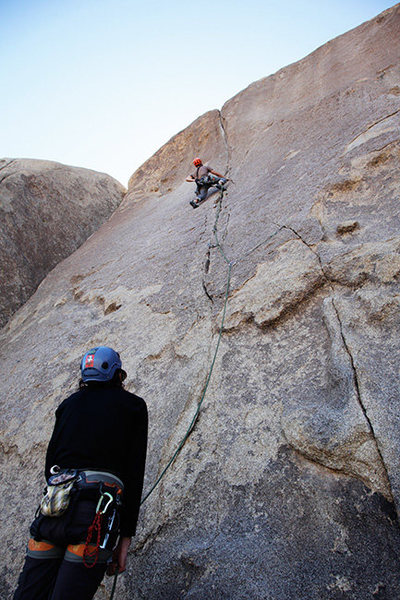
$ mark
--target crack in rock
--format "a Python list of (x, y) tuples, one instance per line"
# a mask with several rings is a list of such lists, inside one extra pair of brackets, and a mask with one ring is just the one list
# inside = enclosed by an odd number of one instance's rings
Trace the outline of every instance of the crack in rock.
[[(340, 333), (344, 348), (349, 358), (350, 364), (352, 369), (354, 386), (357, 400), (367, 424), (383, 469), (385, 479), (385, 483), (389, 493), (391, 502), (394, 504), (394, 499), (388, 472), (374, 429), (373, 425), (362, 399), (358, 375), (354, 359), (349, 346), (346, 340), (339, 311), (332, 297), (332, 304), (338, 320)], [(332, 281), (326, 273), (319, 255), (302, 237), (299, 233), (289, 226), (283, 226), (293, 232), (309, 249), (317, 258), (324, 277), (334, 292), (334, 286)], [(397, 512), (397, 519), (399, 519)]]
[(343, 342), (344, 347), (348, 355), (353, 373), (354, 384), (356, 392), (356, 396), (360, 407), (367, 423), (376, 447), (377, 452), (380, 458), (385, 475), (388, 488), (391, 498), (391, 500), (394, 504), (394, 498), (392, 493), (390, 480), (387, 468), (374, 429), (373, 425), (362, 399), (360, 388), (359, 378), (355, 364), (354, 358), (352, 354), (349, 346), (346, 340), (340, 315), (333, 298), (332, 299), (332, 305), (336, 313), (339, 324), (341, 337)]
[(222, 133), (222, 138), (224, 142), (227, 159), (226, 160), (227, 165), (226, 172), (227, 177), (231, 169), (230, 168), (231, 161), (230, 158), (230, 148), (228, 143), (228, 139), (224, 123), (224, 119), (221, 113), (221, 111), (218, 111), (220, 128)]
[(202, 286), (205, 293), (208, 299), (213, 303), (214, 303), (214, 300), (212, 294), (208, 292), (207, 286), (205, 281), (203, 278), (202, 282)]
[[(297, 455), (302, 459), (319, 467), (335, 475), (349, 477), (349, 473), (348, 469), (338, 467), (333, 465), (334, 464), (329, 465), (318, 457), (315, 453), (308, 452), (304, 449), (297, 446), (293, 443), (293, 441), (287, 438), (285, 430), (283, 430), (283, 436), (285, 441), (292, 450)], [(370, 486), (370, 482), (358, 477), (360, 479), (369, 487)]]
[(206, 254), (206, 257), (204, 265), (204, 275), (202, 281), (202, 286), (205, 293), (207, 297), (212, 303), (214, 302), (213, 297), (213, 296), (208, 290), (207, 286), (206, 277), (209, 272), (211, 259), (210, 254), (211, 256), (211, 244), (209, 244)]
[(0, 167), (0, 171), (8, 167), (15, 162), (16, 162), (16, 159), (11, 159), (7, 161), (7, 159), (3, 159), (5, 160), (0, 160), (0, 165), (3, 161), (5, 164), (1, 166)]
[(325, 270), (321, 259), (317, 251), (313, 249), (313, 247), (305, 240), (303, 238), (296, 230), (289, 226), (284, 225), (279, 228), (287, 229), (293, 232), (296, 236), (314, 255), (317, 258), (322, 274), (326, 281), (330, 286), (333, 292), (333, 285), (331, 280), (328, 276)]
[[(0, 180), (0, 184), (1, 184), (9, 177), (16, 174), (16, 172), (12, 172), (3, 176)], [(13, 159), (0, 168), (0, 170), (2, 170), (8, 167), (13, 163), (16, 162), (16, 159)]]
[(227, 310), (227, 315), (224, 330), (232, 332), (244, 323), (252, 322), (262, 329), (269, 327), (274, 327), (282, 320), (293, 314), (294, 310), (317, 293), (326, 283), (326, 278), (321, 276), (321, 270), (316, 268), (317, 256), (313, 253), (313, 260), (308, 250), (302, 250), (303, 246), (302, 241), (290, 239), (278, 248), (276, 256), (267, 262), (259, 264), (255, 273), (238, 289), (233, 292)]
[(393, 131), (397, 131), (399, 125), (394, 118), (400, 111), (400, 110), (397, 110), (392, 113), (374, 122), (361, 133), (354, 138), (345, 148), (344, 154), (346, 154), (355, 148), (380, 135)]
[[(230, 217), (230, 213), (227, 209), (226, 212), (227, 216), (224, 229), (221, 240), (217, 244), (209, 243), (204, 267), (204, 276), (202, 279), (202, 287), (208, 299), (214, 304), (214, 298), (213, 294), (209, 292), (206, 280), (206, 277), (209, 272), (211, 263), (211, 249), (216, 248), (220, 246), (222, 249), (222, 245), (225, 241), (228, 235), (228, 228)], [(226, 160), (227, 164), (226, 169), (227, 178), (230, 171), (230, 150), (228, 142), (226, 130), (224, 124), (224, 120), (220, 111), (218, 111), (219, 119), (219, 123), (226, 152)], [(216, 208), (216, 215), (212, 231), (217, 236), (219, 218), (222, 211), (222, 206), (225, 195), (222, 193), (220, 197), (216, 200), (214, 205)], [(226, 204), (226, 210), (228, 207)]]

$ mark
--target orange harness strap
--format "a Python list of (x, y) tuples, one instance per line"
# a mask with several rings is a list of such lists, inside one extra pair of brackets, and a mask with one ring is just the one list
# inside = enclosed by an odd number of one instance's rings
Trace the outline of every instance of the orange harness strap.
[[(67, 547), (64, 557), (66, 561), (71, 562), (76, 562), (83, 563), (85, 559), (84, 557), (86, 556), (86, 560), (90, 559), (87, 554), (87, 548), (86, 543), (82, 543), (78, 544), (72, 544)], [(97, 552), (97, 564), (106, 564), (112, 555), (112, 550), (98, 549), (95, 545), (91, 544), (88, 547), (89, 552), (93, 561)], [(94, 564), (89, 565), (94, 567)]]
[(28, 541), (27, 551), (27, 555), (32, 558), (39, 559), (48, 559), (61, 558), (64, 554), (64, 548), (57, 546), (51, 542), (44, 540), (37, 541), (32, 538)]

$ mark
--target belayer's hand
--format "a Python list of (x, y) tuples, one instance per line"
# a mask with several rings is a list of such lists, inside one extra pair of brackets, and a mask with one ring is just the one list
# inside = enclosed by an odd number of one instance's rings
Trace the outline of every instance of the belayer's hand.
[(131, 537), (122, 537), (119, 541), (117, 546), (113, 553), (112, 562), (108, 565), (107, 570), (107, 575), (111, 576), (115, 574), (118, 568), (118, 573), (123, 573), (126, 569), (127, 556), (131, 541)]

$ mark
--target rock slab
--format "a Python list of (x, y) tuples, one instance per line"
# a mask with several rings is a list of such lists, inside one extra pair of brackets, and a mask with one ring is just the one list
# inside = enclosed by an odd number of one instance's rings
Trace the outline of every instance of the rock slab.
[[(186, 600), (394, 600), (400, 597), (399, 577), (400, 535), (399, 403), (400, 136), (400, 6), (396, 7), (325, 45), (306, 58), (249, 87), (226, 103), (221, 111), (211, 111), (176, 136), (131, 178), (128, 194), (111, 219), (71, 256), (58, 265), (1, 332), (3, 401), (1, 409), (2, 475), (0, 500), (3, 568), (0, 587), (5, 598), (10, 597), (22, 556), (30, 518), (41, 490), (44, 453), (53, 424), (53, 411), (64, 396), (77, 387), (79, 358), (88, 347), (104, 342), (119, 349), (128, 374), (127, 385), (147, 400), (150, 414), (149, 454), (145, 485), (146, 492), (164, 468), (189, 427), (206, 384), (223, 320), (220, 346), (199, 419), (176, 461), (144, 504), (127, 571), (117, 583), (121, 600)], [(199, 139), (199, 155), (230, 177), (228, 192), (215, 209), (211, 199), (194, 212), (188, 203), (194, 192), (183, 176), (192, 171), (193, 138)], [(111, 584), (105, 581), (96, 598), (106, 599)]]

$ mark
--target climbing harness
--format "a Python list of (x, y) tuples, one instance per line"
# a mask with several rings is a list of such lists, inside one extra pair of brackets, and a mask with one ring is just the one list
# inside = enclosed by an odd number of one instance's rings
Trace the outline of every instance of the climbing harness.
[[(191, 200), (190, 205), (194, 208), (198, 208), (206, 199), (207, 201), (209, 187), (215, 187), (222, 192), (226, 191), (225, 185), (227, 181), (227, 179), (223, 177), (218, 177), (212, 174), (205, 175), (198, 179), (198, 174), (199, 168), (197, 168), (195, 181), (197, 186), (196, 191), (196, 200)], [(201, 188), (206, 188), (206, 194), (203, 198), (202, 195)], [(214, 202), (214, 207), (215, 206), (218, 201)]]
[[(104, 563), (112, 552), (107, 547), (112, 547), (113, 536), (117, 535), (118, 525), (118, 510), (123, 492), (123, 482), (116, 476), (110, 473), (92, 470), (79, 471), (76, 483), (77, 492), (90, 497), (101, 492), (97, 503), (95, 515), (92, 523), (89, 527), (85, 544), (69, 545), (66, 553), (70, 561), (83, 563), (86, 568), (92, 568), (100, 561)], [(110, 600), (114, 597), (116, 582), (115, 577)], [(104, 528), (103, 521), (107, 516), (108, 518)], [(105, 528), (103, 541), (101, 535)]]

